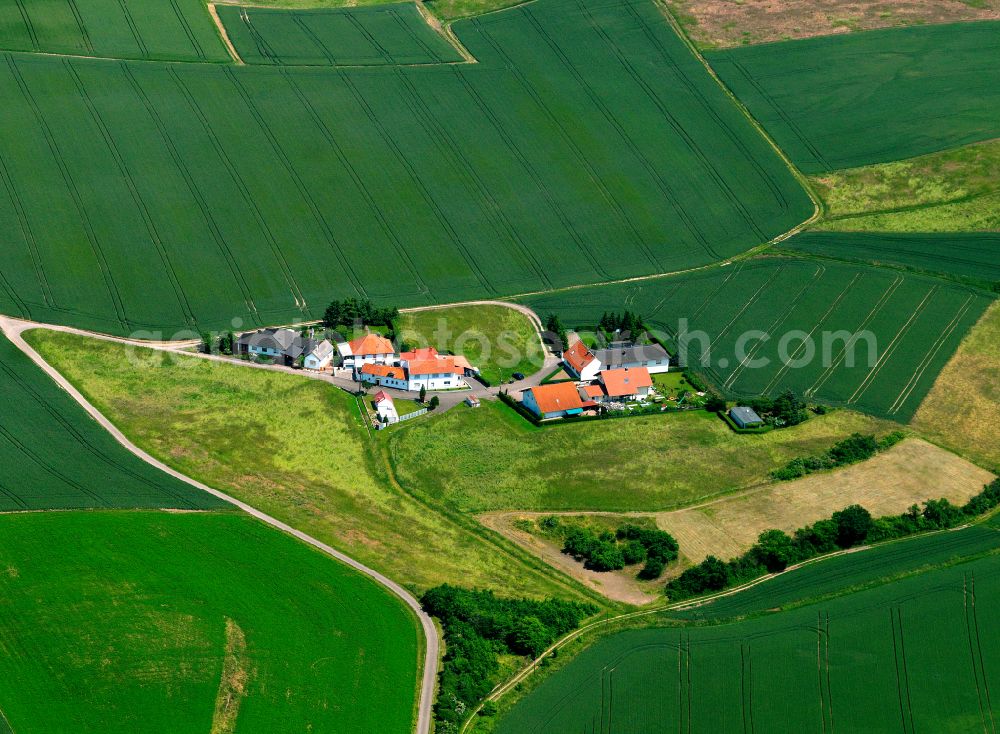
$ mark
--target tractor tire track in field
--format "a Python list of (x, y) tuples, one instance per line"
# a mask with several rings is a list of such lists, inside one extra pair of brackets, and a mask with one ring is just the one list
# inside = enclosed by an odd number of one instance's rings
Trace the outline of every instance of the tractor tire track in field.
[(550, 209), (570, 236), (580, 253), (589, 263), (591, 267), (598, 276), (608, 279), (612, 277), (598, 260), (587, 242), (581, 235), (554, 196), (530, 160), (511, 137), (507, 129), (497, 118), (495, 114), (483, 98), (476, 86), (471, 84), (461, 69), (452, 66), (455, 75), (463, 87), (466, 93), (503, 142), (505, 146), (528, 174)]
[(187, 325), (192, 327), (196, 325), (196, 319), (193, 310), (161, 238), (148, 208), (142, 198), (135, 180), (124, 157), (121, 153), (113, 136), (89, 95), (72, 61), (67, 59), (63, 63), (77, 89), (79, 95), (101, 135), (114, 161), (120, 175), (128, 189), (134, 205), (140, 214), (148, 236), (158, 253)]
[(254, 118), (278, 159), (294, 183), (300, 195), (307, 205), (335, 255), (348, 275), (357, 294), (364, 296), (364, 290), (357, 275), (354, 271), (332, 229), (323, 216), (319, 206), (309, 188), (304, 182), (258, 109), (254, 104), (250, 95), (231, 68), (225, 67), (224, 73), (242, 99), (248, 111)]
[(231, 504), (260, 521), (305, 543), (374, 580), (406, 604), (418, 620), (423, 632), (425, 644), (422, 654), (423, 662), (415, 734), (429, 734), (440, 647), (440, 638), (433, 621), (422, 609), (416, 598), (401, 586), (387, 577), (317, 539), (227, 494), (203, 484), (173, 469), (133, 444), (121, 431), (92, 404), (57, 370), (46, 362), (23, 338), (22, 331), (39, 326), (28, 322), (19, 322), (0, 316), (0, 328), (10, 341), (16, 346), (64, 390), (103, 428), (123, 447), (138, 458), (157, 469), (185, 483)]
[[(396, 160), (406, 171), (429, 211), (433, 213), (440, 226), (444, 229), (456, 250), (461, 254), (469, 269), (475, 276), (483, 288), (491, 295), (497, 295), (497, 290), (475, 260), (434, 197), (432, 191), (424, 182), (419, 173), (376, 114), (349, 74), (342, 74), (341, 78), (345, 85), (349, 89), (357, 104), (391, 150)], [(411, 259), (410, 264), (416, 269)]]
[(203, 48), (197, 38), (186, 17), (178, 4), (177, 0), (169, 0), (172, 8), (178, 20), (178, 22), (189, 41), (198, 59), (204, 61), (206, 60), (206, 55)]
[(23, 21), (32, 45), (32, 49), (36, 52), (40, 50), (40, 46), (35, 28), (30, 16), (24, 4), (24, 0), (14, 0), (17, 6)]
[(969, 581), (968, 577), (963, 574), (962, 596), (963, 618), (968, 646), (969, 658), (973, 680), (976, 688), (978, 706), (984, 734), (990, 734), (991, 724), (987, 722), (987, 716), (982, 683), (980, 679), (980, 665), (982, 661), (977, 658), (977, 651), (973, 636), (973, 630), (972, 626)]
[(136, 97), (145, 108), (150, 119), (156, 127), (163, 143), (188, 190), (202, 214), (203, 219), (242, 294), (247, 309), (259, 322), (259, 315), (249, 286), (230, 247), (213, 215), (209, 206), (164, 123), (159, 113), (133, 74), (128, 63), (122, 61), (121, 66), (124, 76), (131, 86)]
[(351, 178), (358, 192), (365, 201), (386, 238), (392, 245), (399, 256), (400, 262), (405, 264), (420, 294), (429, 296), (430, 290), (415, 269), (398, 234), (388, 221), (372, 194), (366, 186), (362, 177), (351, 163), (335, 135), (291, 74), (285, 68), (279, 68), (279, 72), (288, 84), (304, 109), (337, 157), (338, 161)]
[(77, 25), (82, 40), (89, 55), (93, 55), (95, 51), (81, 14), (79, 9), (75, 0), (66, 0), (67, 3)]
[(742, 203), (741, 198), (736, 195), (714, 165), (709, 160), (698, 143), (670, 110), (668, 105), (664, 103), (658, 92), (645, 81), (627, 55), (623, 53), (615, 41), (595, 18), (584, 0), (577, 0), (577, 5), (587, 18), (606, 46), (614, 55), (628, 75), (643, 92), (647, 98), (657, 109), (662, 117), (684, 143), (719, 189), (725, 193), (729, 201), (739, 214), (745, 224), (762, 240), (765, 236)]
[(197, 99), (190, 91), (174, 68), (170, 67), (168, 73), (186, 101), (190, 109), (196, 116), (219, 159), (225, 168), (264, 237), (281, 272), (298, 309), (306, 314), (306, 300), (300, 289), (275, 237), (249, 188), (241, 175), (236, 165), (228, 154), (222, 141), (215, 132)]
[(654, 268), (661, 268), (662, 264), (658, 261), (649, 244), (644, 240), (627, 214), (623, 206), (598, 173), (586, 155), (580, 148), (566, 127), (552, 111), (542, 96), (519, 67), (478, 18), (474, 18), (471, 22), (493, 49), (506, 63), (508, 70), (547, 118), (552, 126), (558, 130), (559, 136), (572, 151), (578, 164), (587, 171), (588, 177), (601, 194), (605, 202), (611, 208), (620, 224), (630, 231), (635, 246), (641, 250)]
[[(7, 193), (24, 240), (27, 247), (44, 303), (48, 308), (56, 305), (51, 292), (51, 288), (44, 271), (36, 240), (21, 198), (12, 180), (4, 158), (0, 155), (0, 178)], [(17, 296), (16, 301), (20, 306), (24, 307), (24, 301)]]
[(72, 199), (87, 239), (99, 266), (119, 323), (125, 331), (129, 330), (129, 321), (125, 312), (123, 300), (115, 282), (109, 265), (102, 247), (86, 209), (78, 187), (73, 179), (61, 150), (51, 129), (38, 106), (12, 55), (7, 54), (8, 66), (24, 100), (29, 106)]
[(136, 23), (129, 10), (125, 0), (117, 0), (120, 6), (127, 25), (143, 58), (148, 59), (150, 55)]
[(645, 155), (637, 144), (625, 130), (617, 118), (556, 42), (552, 38), (533, 14), (530, 5), (524, 7), (524, 16), (539, 37), (550, 49), (584, 92), (595, 107), (616, 132), (621, 140), (644, 169), (684, 226), (706, 253), (717, 260), (723, 259), (712, 247), (701, 231), (691, 219), (684, 207), (679, 205), (677, 196), (672, 187), (653, 163)]
[(532, 268), (541, 283), (548, 288), (552, 288), (553, 284), (530, 247), (523, 239), (473, 165), (463, 153), (461, 147), (450, 132), (429, 109), (405, 72), (397, 68), (395, 73), (408, 93), (409, 101), (403, 100), (418, 119), (422, 120), (425, 128), (433, 132), (430, 138), (438, 150), (439, 158), (447, 163), (451, 169), (467, 183), (467, 190), (475, 190), (482, 210), (489, 219), (491, 227), (500, 237), (504, 237), (522, 257), (525, 264)]
[(653, 46), (657, 49), (662, 60), (673, 72), (676, 78), (684, 85), (706, 113), (711, 116), (730, 141), (743, 155), (745, 159), (758, 174), (761, 180), (771, 192), (776, 202), (780, 203), (783, 209), (787, 211), (789, 207), (788, 199), (777, 185), (772, 176), (769, 176), (759, 161), (758, 157), (750, 152), (744, 141), (739, 138), (725, 122), (714, 106), (708, 101), (703, 93), (680, 68), (675, 59), (667, 50), (659, 38), (637, 12), (633, 2), (624, 2), (622, 4), (642, 28), (644, 34)]
[(316, 48), (327, 60), (332, 67), (337, 65), (336, 59), (331, 52), (318, 36), (312, 31), (299, 14), (294, 12), (289, 14), (292, 21), (313, 44)]

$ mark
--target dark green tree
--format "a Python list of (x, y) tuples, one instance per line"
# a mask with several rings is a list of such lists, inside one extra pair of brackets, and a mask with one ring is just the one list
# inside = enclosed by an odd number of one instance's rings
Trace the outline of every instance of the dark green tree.
[(854, 504), (834, 513), (832, 519), (837, 528), (837, 545), (842, 548), (850, 548), (864, 541), (873, 526), (873, 520), (871, 514), (860, 505)]

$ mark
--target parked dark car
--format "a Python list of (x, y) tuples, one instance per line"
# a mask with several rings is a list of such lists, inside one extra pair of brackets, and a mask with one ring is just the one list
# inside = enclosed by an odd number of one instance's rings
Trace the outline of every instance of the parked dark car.
[(525, 379), (525, 375), (524, 374), (519, 372), (516, 372), (512, 374), (512, 380), (517, 381)]

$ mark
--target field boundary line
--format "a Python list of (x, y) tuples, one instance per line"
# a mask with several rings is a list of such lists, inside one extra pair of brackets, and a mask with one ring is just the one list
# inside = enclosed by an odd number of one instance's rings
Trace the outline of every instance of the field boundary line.
[(216, 30), (234, 63), (238, 65), (245, 65), (244, 61), (240, 56), (232, 42), (217, 10), (217, 3), (213, 2), (208, 2), (207, 7), (208, 11)]
[(653, 0), (671, 27), (693, 55), (703, 66), (724, 92), (783, 161), (793, 176), (801, 185), (814, 205), (814, 212), (812, 216), (792, 230), (788, 237), (796, 234), (819, 220), (825, 211), (825, 205), (815, 191), (810, 180), (799, 170), (786, 153), (753, 115), (748, 108), (722, 80), (684, 30), (664, 0)]
[(459, 734), (467, 734), (475, 722), (479, 711), (487, 701), (495, 702), (511, 691), (542, 665), (543, 661), (556, 651), (586, 633), (607, 625), (670, 611), (684, 611), (697, 608), (713, 601), (743, 592), (793, 571), (834, 558), (905, 542), (916, 539), (964, 530), (995, 514), (991, 512), (971, 522), (952, 528), (922, 532), (896, 539), (869, 545), (864, 545), (836, 551), (788, 566), (784, 571), (768, 574), (735, 587), (697, 598), (662, 604), (644, 609), (595, 620), (571, 632), (553, 643), (536, 658), (507, 680), (497, 685), (475, 709), (471, 710), (459, 730)]
[(0, 331), (60, 387), (66, 391), (83, 409), (123, 447), (144, 462), (177, 479), (227, 502), (260, 521), (301, 541), (372, 579), (401, 600), (415, 615), (423, 631), (426, 646), (421, 652), (423, 659), (422, 679), (419, 687), (418, 706), (415, 728), (416, 734), (429, 734), (431, 727), (431, 713), (436, 681), (438, 655), (440, 650), (440, 637), (432, 619), (422, 609), (417, 599), (403, 587), (386, 576), (315, 538), (221, 491), (208, 486), (168, 466), (133, 443), (78, 390), (68, 380), (25, 341), (22, 335), (26, 329), (35, 328), (30, 322), (21, 322), (0, 316)]

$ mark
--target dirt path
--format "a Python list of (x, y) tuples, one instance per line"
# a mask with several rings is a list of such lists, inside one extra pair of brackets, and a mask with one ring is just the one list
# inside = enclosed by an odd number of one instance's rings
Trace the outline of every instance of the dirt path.
[(585, 569), (581, 563), (563, 553), (556, 546), (517, 528), (512, 523), (518, 518), (532, 516), (544, 516), (552, 513), (526, 513), (504, 512), (480, 515), (476, 518), (486, 527), (500, 534), (546, 562), (610, 599), (637, 606), (643, 606), (655, 601), (662, 596), (652, 595), (643, 590), (639, 583), (630, 577), (627, 572), (596, 572)]
[[(440, 646), (439, 634), (432, 620), (422, 609), (417, 599), (401, 586), (387, 577), (313, 537), (229, 495), (201, 483), (169, 467), (134, 444), (107, 418), (99, 411), (67, 380), (41, 357), (22, 337), (24, 331), (41, 325), (0, 316), (0, 328), (10, 341), (14, 344), (65, 391), (125, 449), (152, 466), (190, 485), (226, 501), (259, 520), (313, 547), (369, 577), (386, 588), (404, 602), (418, 618), (424, 634), (426, 644), (423, 653), (423, 673), (420, 689), (418, 713), (415, 731), (419, 734), (429, 734)], [(78, 331), (64, 328), (55, 330)]]
[(227, 31), (218, 14), (215, 3), (208, 3), (207, 8), (212, 19), (222, 40), (234, 62), (239, 65), (243, 65), (245, 63), (239, 55), (235, 47), (232, 43)]

